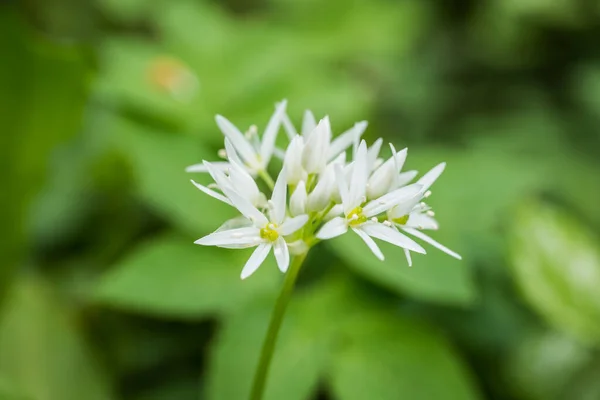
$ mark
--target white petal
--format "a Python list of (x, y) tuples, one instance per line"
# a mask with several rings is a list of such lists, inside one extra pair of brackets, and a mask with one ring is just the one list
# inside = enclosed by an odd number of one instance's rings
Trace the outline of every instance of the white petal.
[(403, 149), (398, 152), (396, 152), (392, 144), (390, 144), (393, 153), (391, 154), (395, 154), (394, 160), (395, 160), (396, 173), (399, 173), (402, 168), (403, 167), (407, 157), (407, 153), (408, 149), (406, 148)]
[(375, 199), (380, 197), (387, 193), (393, 186), (397, 176), (397, 171), (395, 167), (394, 157), (384, 163), (377, 169), (373, 173), (368, 181), (367, 190), (367, 195), (369, 199)]
[(351, 128), (340, 135), (333, 140), (329, 148), (328, 156), (328, 160), (329, 160), (335, 157), (339, 154), (344, 151), (354, 143), (360, 139), (365, 130), (367, 126), (367, 121), (362, 121), (357, 123)]
[(345, 213), (349, 213), (352, 209), (349, 202), (349, 194), (345, 176), (341, 165), (335, 163), (334, 167), (335, 175), (341, 199)]
[(237, 209), (257, 226), (263, 227), (269, 222), (265, 215), (260, 212), (249, 200), (245, 198), (235, 191), (231, 189), (227, 188), (223, 188), (223, 191)]
[(361, 205), (366, 199), (366, 188), (369, 171), (367, 165), (367, 149), (366, 142), (362, 141), (358, 148), (357, 152), (355, 156), (352, 178), (350, 181), (348, 207), (352, 209)]
[(287, 195), (286, 170), (285, 168), (282, 168), (276, 181), (274, 187), (271, 199), (271, 216), (272, 222), (275, 222), (277, 224), (281, 224), (285, 218)]
[(300, 180), (305, 178), (306, 174), (302, 165), (302, 157), (304, 145), (304, 141), (302, 137), (297, 135), (298, 136), (293, 137), (287, 148), (284, 159), (284, 166), (286, 169), (288, 184), (297, 184)]
[(224, 222), (215, 232), (220, 232), (222, 231), (245, 227), (251, 227), (253, 226), (252, 222), (242, 215), (235, 217), (230, 219)]
[(414, 228), (430, 230), (436, 230), (440, 228), (437, 222), (434, 218), (429, 216), (424, 213), (418, 212), (412, 212), (409, 214), (409, 218), (405, 226), (407, 227)]
[(231, 122), (221, 115), (217, 115), (216, 120), (217, 124), (223, 133), (231, 142), (231, 143), (239, 154), (245, 161), (247, 163), (253, 166), (259, 165), (259, 163), (255, 151), (250, 143), (246, 139), (242, 133)]
[(204, 164), (207, 170), (219, 188), (223, 191), (227, 189), (233, 190), (234, 189), (230, 182), (228, 178), (223, 171), (217, 168), (211, 163), (204, 161)]
[[(200, 164), (196, 164), (186, 167), (185, 171), (189, 173), (195, 172), (199, 172), (204, 173), (209, 171), (203, 163)], [(216, 168), (222, 171), (226, 171), (229, 167), (229, 162), (224, 162), (226, 161), (221, 162), (217, 161), (219, 162), (212, 162), (211, 164)]]
[(340, 216), (343, 212), (343, 206), (340, 204), (338, 204), (333, 207), (332, 208), (323, 218), (324, 221), (328, 221), (334, 218), (335, 217)]
[(232, 162), (234, 162), (242, 166), (244, 165), (244, 163), (239, 156), (233, 145), (229, 139), (225, 137), (224, 145), (225, 143), (225, 149), (227, 158)]
[(367, 155), (368, 162), (368, 166), (371, 170), (375, 168), (376, 162), (384, 139), (378, 138), (368, 150)]
[(404, 231), (430, 244), (440, 250), (453, 257), (462, 261), (462, 257), (457, 253), (449, 249), (433, 239), (427, 235), (423, 233), (418, 230), (410, 228), (403, 228)]
[(251, 244), (256, 245), (261, 241), (260, 236), (260, 230), (255, 227), (241, 227), (243, 228), (238, 228), (214, 232), (194, 242), (196, 244), (208, 246), (220, 246), (236, 244)]
[(210, 189), (209, 188), (197, 183), (193, 180), (190, 181), (199, 189), (206, 194), (227, 204), (232, 205), (231, 201), (228, 198), (221, 194)]
[(264, 261), (271, 249), (272, 245), (269, 243), (261, 243), (254, 251), (246, 263), (241, 273), (241, 279), (245, 279), (255, 272), (260, 266)]
[(331, 201), (333, 194), (338, 186), (335, 182), (335, 174), (333, 165), (329, 165), (319, 177), (319, 179), (316, 185), (308, 197), (307, 209), (310, 211), (321, 211), (328, 206)]
[(401, 203), (407, 203), (412, 201), (416, 204), (420, 200), (422, 191), (421, 185), (415, 184), (411, 184), (411, 185), (400, 188), (388, 193), (377, 199), (370, 201), (363, 209), (363, 213), (368, 217), (376, 216), (377, 215), (388, 210)]
[(377, 245), (371, 237), (365, 232), (360, 229), (362, 228), (353, 228), (354, 232), (360, 236), (367, 245), (377, 258), (383, 261), (384, 260), (384, 256), (383, 254)]
[(308, 215), (304, 214), (305, 215), (299, 215), (295, 217), (286, 220), (279, 226), (277, 230), (280, 235), (285, 236), (289, 235), (295, 232), (303, 227), (309, 219)]
[(317, 123), (315, 118), (313, 114), (310, 110), (306, 110), (303, 117), (302, 128), (302, 134), (305, 138), (309, 138), (308, 137), (316, 127)]
[(281, 125), (283, 115), (285, 114), (285, 110), (288, 102), (284, 100), (278, 104), (277, 104), (275, 112), (269, 121), (262, 137), (262, 141), (260, 149), (260, 153), (264, 169), (266, 168), (272, 156), (275, 144), (276, 137)]
[(290, 198), (290, 203), (289, 207), (291, 215), (295, 216), (303, 214), (306, 212), (307, 198), (306, 187), (303, 180), (298, 183), (298, 185), (296, 188)]
[(369, 235), (392, 244), (415, 252), (425, 254), (426, 252), (420, 245), (405, 235), (402, 234), (393, 228), (379, 223), (366, 223), (359, 226), (363, 231)]
[(236, 163), (232, 162), (229, 177), (231, 184), (236, 191), (243, 196), (251, 201), (254, 206), (259, 206), (264, 196), (261, 196), (261, 193), (255, 181), (246, 170)]
[(331, 129), (328, 117), (324, 117), (318, 124), (314, 130), (306, 140), (302, 157), (302, 163), (305, 170), (309, 173), (320, 173), (325, 167), (328, 161), (327, 157), (331, 136)]
[(404, 250), (404, 251), (408, 264), (409, 267), (412, 267), (412, 258), (409, 250), (405, 249)]
[(281, 272), (285, 273), (289, 267), (289, 263), (290, 259), (289, 252), (286, 242), (283, 238), (279, 237), (273, 245), (275, 258), (278, 266)]
[(447, 163), (443, 162), (433, 168), (416, 182), (423, 186), (423, 192), (427, 191), (444, 170)]
[(396, 183), (397, 187), (401, 187), (406, 185), (412, 181), (416, 176), (419, 173), (415, 170), (410, 170), (412, 171), (408, 171), (400, 173), (397, 177)]
[(282, 114), (282, 123), (287, 134), (290, 140), (298, 134), (296, 130), (287, 113)]
[(316, 235), (317, 238), (324, 240), (333, 238), (341, 235), (347, 232), (348, 226), (346, 218), (340, 217), (336, 217), (325, 223)]

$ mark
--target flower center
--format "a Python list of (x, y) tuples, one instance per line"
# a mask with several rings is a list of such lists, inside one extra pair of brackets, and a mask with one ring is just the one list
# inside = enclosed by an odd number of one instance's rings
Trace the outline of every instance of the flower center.
[(396, 218), (392, 219), (392, 223), (393, 222), (400, 225), (405, 225), (407, 222), (409, 218), (409, 216), (407, 213), (406, 215)]
[(347, 215), (347, 219), (350, 226), (356, 226), (364, 223), (367, 221), (367, 217), (363, 214), (363, 209), (359, 206), (350, 211), (351, 212)]
[(260, 236), (261, 238), (272, 242), (276, 241), (279, 237), (279, 233), (276, 230), (276, 225), (272, 223), (270, 223), (260, 230)]

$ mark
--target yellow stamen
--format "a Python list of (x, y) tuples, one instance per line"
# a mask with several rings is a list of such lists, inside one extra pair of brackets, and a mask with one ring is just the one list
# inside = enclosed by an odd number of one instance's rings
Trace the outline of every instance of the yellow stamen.
[(355, 226), (360, 225), (366, 222), (367, 222), (367, 217), (363, 214), (363, 210), (361, 207), (357, 207), (350, 211), (350, 212), (347, 216), (347, 220), (349, 221), (349, 225), (351, 226)]

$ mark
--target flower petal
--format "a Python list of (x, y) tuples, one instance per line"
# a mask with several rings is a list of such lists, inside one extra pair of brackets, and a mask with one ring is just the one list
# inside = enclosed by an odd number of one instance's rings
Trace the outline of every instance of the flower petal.
[(306, 212), (307, 198), (306, 186), (303, 180), (301, 180), (296, 188), (290, 198), (290, 202), (289, 207), (291, 215), (295, 216), (303, 214)]
[(245, 168), (234, 162), (232, 162), (229, 174), (230, 183), (240, 195), (250, 200), (253, 205), (258, 206), (263, 197), (255, 181)]
[[(209, 171), (208, 170), (204, 163), (197, 164), (191, 165), (185, 168), (185, 171), (189, 173), (198, 172), (204, 173)], [(211, 164), (216, 168), (222, 171), (226, 171), (229, 167), (229, 162), (223, 161), (218, 161), (216, 162), (212, 162)]]
[(284, 127), (284, 129), (290, 140), (297, 135), (298, 135), (297, 130), (296, 130), (287, 113), (283, 113), (282, 117), (282, 123)]
[(401, 187), (406, 185), (410, 182), (417, 176), (418, 172), (415, 170), (410, 170), (412, 171), (408, 171), (400, 173), (397, 177), (396, 183), (397, 187)]
[(303, 214), (286, 220), (279, 226), (277, 230), (280, 235), (285, 236), (289, 235), (295, 232), (303, 227), (309, 219), (308, 215)]
[(355, 142), (358, 141), (364, 132), (368, 124), (367, 121), (360, 121), (362, 122), (357, 122), (354, 126), (341, 134), (332, 141), (328, 153), (328, 160), (331, 160), (349, 147)]
[(272, 245), (269, 243), (261, 243), (254, 251), (246, 263), (241, 273), (241, 279), (245, 279), (255, 272), (260, 266), (264, 261), (271, 249)]
[(320, 173), (325, 167), (328, 161), (327, 156), (331, 138), (331, 128), (328, 116), (321, 119), (316, 127), (306, 140), (302, 156), (302, 164), (305, 170), (309, 173)]
[(251, 202), (242, 196), (237, 192), (229, 188), (221, 188), (225, 194), (231, 201), (236, 208), (245, 216), (255, 224), (255, 226), (263, 227), (269, 222), (265, 215), (258, 210)]
[(274, 187), (271, 199), (271, 216), (272, 222), (275, 222), (277, 224), (281, 224), (285, 217), (287, 194), (286, 168), (282, 168), (276, 181)]
[(274, 253), (278, 267), (281, 272), (285, 273), (288, 269), (290, 260), (289, 251), (287, 245), (285, 241), (281, 236), (273, 243)]
[(439, 229), (439, 225), (435, 219), (431, 217), (424, 213), (417, 212), (413, 212), (409, 214), (409, 218), (405, 226), (411, 228), (423, 229), (428, 230), (435, 230)]
[(423, 192), (427, 191), (445, 169), (446, 163), (442, 162), (433, 168), (416, 182), (423, 186)]
[(225, 138), (224, 142), (226, 154), (227, 158), (232, 162), (234, 162), (243, 167), (244, 163), (239, 156), (236, 150), (231, 142), (228, 138)]
[(410, 228), (401, 228), (406, 232), (430, 244), (438, 249), (455, 258), (462, 261), (462, 257), (457, 253), (449, 249), (433, 239), (427, 235), (423, 233), (418, 230)]
[(405, 256), (407, 260), (409, 268), (410, 267), (412, 267), (412, 258), (409, 250), (405, 249), (404, 250)]
[(250, 244), (257, 245), (260, 241), (260, 230), (255, 227), (244, 227), (240, 228), (237, 228), (226, 230), (217, 231), (210, 234), (199, 239), (193, 243), (206, 246), (220, 246), (237, 244)]
[(390, 209), (395, 206), (401, 203), (410, 202), (418, 203), (422, 189), (421, 185), (417, 184), (412, 184), (407, 186), (397, 189), (384, 195), (377, 199), (371, 201), (363, 207), (363, 213), (368, 217), (375, 216)]
[(367, 155), (368, 164), (368, 168), (372, 171), (375, 168), (379, 153), (383, 142), (383, 138), (378, 138), (368, 150)]
[(345, 213), (349, 213), (352, 209), (349, 202), (349, 194), (345, 174), (341, 165), (336, 163), (334, 166), (335, 176), (344, 210)]
[(283, 114), (284, 116), (287, 104), (287, 100), (284, 100), (278, 104), (277, 103), (276, 109), (269, 121), (263, 135), (260, 150), (261, 159), (263, 163), (263, 167), (266, 168), (270, 160), (274, 150), (276, 137), (281, 125)]
[(359, 226), (368, 235), (392, 244), (415, 252), (424, 254), (427, 252), (420, 245), (405, 235), (404, 235), (393, 228), (380, 223), (370, 223), (368, 222)]
[(365, 141), (361, 141), (355, 156), (352, 177), (350, 181), (349, 193), (348, 208), (353, 209), (361, 205), (366, 199), (366, 188), (369, 172), (367, 165), (367, 147)]
[(324, 240), (333, 238), (341, 235), (347, 232), (348, 226), (346, 218), (340, 217), (335, 217), (329, 221), (324, 224), (316, 235), (317, 238)]
[(313, 113), (309, 110), (305, 110), (303, 117), (302, 128), (301, 133), (306, 139), (313, 132), (317, 125), (317, 123)]
[(233, 205), (229, 199), (223, 195), (207, 187), (200, 184), (199, 184), (193, 180), (190, 181), (199, 189), (206, 194), (225, 203), (229, 205)]
[(353, 228), (353, 230), (364, 241), (377, 258), (383, 261), (385, 257), (377, 245), (371, 237), (365, 232), (361, 230), (362, 225), (361, 228)]
[(229, 139), (236, 150), (246, 163), (256, 166), (259, 164), (255, 151), (250, 143), (246, 139), (242, 133), (231, 122), (221, 115), (216, 115), (216, 122), (219, 127), (225, 136)]
[(225, 172), (215, 167), (214, 164), (204, 160), (204, 164), (208, 172), (211, 176), (217, 185), (222, 191), (226, 189), (234, 189), (230, 182), (228, 178), (225, 174)]

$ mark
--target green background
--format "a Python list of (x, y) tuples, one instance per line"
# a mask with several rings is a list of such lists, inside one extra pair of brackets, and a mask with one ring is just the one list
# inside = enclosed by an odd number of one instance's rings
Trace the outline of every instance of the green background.
[(215, 157), (223, 141), (213, 116), (222, 113), (243, 129), (253, 123), (263, 130), (276, 102), (287, 98), (290, 116), (298, 127), (304, 108), (330, 117), (336, 134), (358, 121), (368, 119), (367, 141), (382, 137), (399, 148), (409, 146), (408, 168), (424, 172), (443, 160), (448, 164), (430, 199), (442, 228), (431, 236), (464, 256), (460, 262), (428, 246), (428, 256), (415, 255), (410, 269), (401, 250), (383, 245), (386, 261), (380, 262), (352, 235), (326, 242), (310, 253), (285, 321), (267, 387), (266, 400), (518, 399), (523, 400), (600, 400), (600, 2), (579, 0), (327, 0), (93, 0), (31, 0), (1, 2), (0, 20), (0, 400), (244, 400), (247, 396), (261, 341), (282, 277), (271, 258), (255, 275), (243, 282), (238, 277), (249, 252), (198, 247), (192, 242), (215, 229), (235, 211), (201, 193), (191, 185), (184, 166)]

